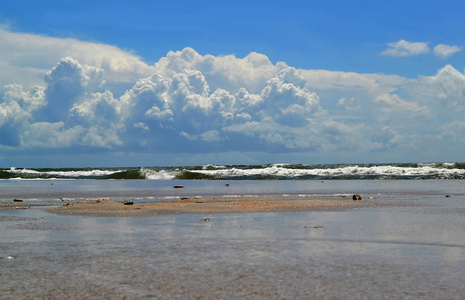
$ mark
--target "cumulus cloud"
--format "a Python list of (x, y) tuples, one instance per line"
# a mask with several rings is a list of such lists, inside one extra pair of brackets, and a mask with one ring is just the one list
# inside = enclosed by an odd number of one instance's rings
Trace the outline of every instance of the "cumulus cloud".
[[(44, 76), (45, 87), (37, 87), (26, 93), (17, 86), (10, 86), (3, 98), (11, 101), (4, 103), (3, 114), (10, 116), (16, 115), (25, 129), (19, 134), (21, 145), (31, 147), (69, 147), (73, 145), (110, 148), (132, 142), (137, 138), (134, 134), (137, 130), (147, 146), (159, 143), (169, 144), (171, 139), (181, 139), (213, 143), (232, 139), (228, 134), (230, 128), (236, 128), (235, 133), (249, 136), (247, 124), (258, 123), (257, 128), (273, 128), (279, 131), (274, 133), (267, 131), (259, 134), (261, 143), (281, 144), (288, 148), (306, 147), (310, 145), (294, 139), (294, 130), (301, 128), (306, 128), (311, 120), (324, 112), (320, 105), (318, 95), (305, 87), (306, 80), (297, 69), (282, 65), (278, 67), (271, 65), (268, 60), (257, 54), (253, 54), (245, 59), (237, 59), (236, 64), (260, 69), (265, 66), (269, 75), (266, 81), (262, 83), (264, 76), (262, 72), (257, 72), (255, 82), (260, 82), (261, 88), (253, 87), (258, 93), (251, 92), (245, 87), (234, 88), (238, 81), (228, 73), (223, 76), (225, 90), (221, 88), (212, 89), (206, 76), (199, 70), (181, 68), (172, 61), (169, 70), (165, 69), (148, 77), (140, 79), (118, 99), (109, 90), (102, 90), (104, 69), (83, 64), (70, 57), (63, 58)], [(189, 48), (181, 51), (179, 64), (183, 67), (190, 66), (186, 61), (203, 60), (198, 53)], [(210, 74), (220, 71), (209, 69), (204, 64), (201, 69)], [(237, 128), (244, 128), (245, 132), (240, 132)], [(11, 116), (10, 126), (15, 122)], [(212, 63), (216, 67), (222, 63)], [(233, 57), (228, 57), (230, 63)]]
[(103, 122), (115, 122), (122, 121), (121, 108), (120, 100), (114, 99), (112, 92), (106, 91), (103, 93), (93, 93), (80, 103), (74, 103), (71, 109), (68, 110), (68, 119), (69, 119), (77, 123), (99, 124)]
[(4, 87), (4, 98), (5, 103), (17, 102), (25, 111), (30, 113), (42, 107), (46, 104), (44, 87), (38, 86), (34, 86), (31, 90), (27, 91), (23, 91), (23, 86), (19, 84), (11, 84)]
[[(88, 151), (103, 151), (112, 150), (135, 153), (161, 153), (165, 152), (200, 153), (210, 152), (223, 153), (232, 151), (270, 153), (348, 151), (379, 151), (396, 149), (413, 141), (438, 139), (440, 129), (444, 131), (453, 127), (453, 122), (442, 116), (446, 113), (454, 120), (461, 117), (465, 108), (465, 75), (448, 64), (433, 76), (422, 76), (412, 79), (391, 75), (297, 69), (281, 62), (273, 64), (264, 54), (252, 53), (245, 57), (202, 55), (191, 48), (170, 52), (151, 67), (145, 65), (129, 53), (110, 47), (107, 60), (116, 64), (111, 66), (91, 54), (69, 55), (69, 51), (58, 51), (56, 55), (67, 52), (48, 68), (43, 64), (41, 84), (29, 86), (20, 81), (4, 85), (0, 95), (0, 149), (19, 150), (54, 149)], [(39, 49), (60, 45), (69, 50), (81, 42), (69, 40), (50, 39), (31, 35), (28, 42), (50, 44)], [(404, 41), (404, 45), (392, 44), (398, 56), (421, 53), (421, 45)], [(125, 91), (114, 91), (114, 84), (123, 78), (127, 79)], [(0, 59), (10, 59), (18, 69), (19, 61), (0, 51)], [(21, 55), (27, 56), (25, 46), (16, 45)], [(15, 38), (0, 31), (0, 38)], [(422, 132), (428, 132), (427, 137), (422, 136)]]
[(238, 58), (233, 55), (219, 56), (206, 55), (202, 56), (193, 49), (188, 47), (180, 51), (171, 51), (164, 57), (159, 60), (155, 65), (156, 72), (164, 76), (170, 77), (185, 70), (197, 70), (203, 74), (208, 82), (212, 90), (220, 88), (234, 93), (242, 87), (253, 93), (257, 93), (261, 91), (269, 79), (282, 69), (287, 68), (286, 64), (281, 62), (273, 65), (266, 55), (253, 52), (243, 58)]
[(438, 57), (442, 58), (446, 58), (456, 53), (461, 51), (464, 48), (457, 46), (453, 46), (441, 44), (438, 45), (434, 47), (434, 52)]
[(404, 40), (399, 40), (398, 42), (394, 42), (386, 44), (390, 47), (383, 52), (382, 51), (382, 55), (397, 57), (404, 57), (416, 55), (423, 54), (430, 52), (429, 48), (428, 43), (420, 42), (409, 42)]
[(465, 109), (465, 74), (457, 70), (452, 65), (447, 65), (442, 68), (433, 76), (421, 76), (416, 82), (412, 82), (410, 86), (413, 95), (418, 95), (418, 101), (421, 101), (431, 109), (438, 111), (442, 111), (446, 110), (451, 113), (462, 113)]
[(21, 141), (20, 136), (23, 131), (27, 128), (29, 121), (33, 119), (33, 112), (42, 107), (45, 106), (45, 95), (43, 87), (34, 87), (29, 91), (23, 91), (23, 87), (18, 84), (12, 84), (4, 87), (3, 101), (0, 104), (0, 127), (1, 145), (6, 146), (19, 146)]
[[(215, 68), (223, 63), (224, 57), (219, 57), (217, 63), (212, 56), (208, 56), (209, 64), (205, 64), (205, 57), (188, 48), (176, 53), (171, 53), (158, 64), (159, 72), (139, 80), (119, 98), (115, 98), (111, 91), (103, 89), (105, 71), (100, 68), (83, 64), (70, 57), (63, 58), (45, 76), (46, 87), (36, 87), (25, 93), (19, 86), (9, 86), (4, 96), (4, 114), (20, 116), (16, 131), (20, 138), (15, 144), (25, 147), (38, 147), (63, 148), (77, 146), (104, 148), (127, 147), (134, 145), (141, 147), (151, 147), (175, 145), (182, 143), (216, 143), (222, 147), (240, 144), (245, 136), (248, 141), (247, 147), (264, 150), (270, 147), (277, 149), (307, 150), (348, 149), (359, 139), (365, 139), (364, 149), (373, 149), (393, 144), (387, 141), (392, 135), (385, 135), (381, 144), (379, 132), (372, 132), (369, 137), (363, 137), (370, 131), (362, 130), (363, 124), (351, 125), (333, 120), (322, 106), (319, 96), (308, 87), (308, 80), (300, 70), (282, 64), (272, 65), (262, 56), (254, 54), (244, 59), (228, 57), (228, 63), (247, 68), (255, 67), (259, 70), (254, 81), (260, 88), (254, 86), (250, 91), (241, 84), (236, 90), (237, 82), (250, 83), (248, 77), (241, 81), (224, 70), (222, 88), (212, 88), (206, 75), (201, 70), (185, 68), (197, 66), (209, 75), (221, 72)], [(404, 110), (415, 109), (415, 104), (404, 101), (394, 94), (389, 94), (394, 88), (386, 88), (384, 81), (396, 81), (370, 78), (364, 75), (349, 79), (346, 75), (339, 73), (338, 77), (348, 86), (364, 83), (374, 93), (386, 92), (374, 98), (372, 103), (382, 102), (395, 108)], [(353, 97), (339, 99), (339, 106), (344, 106), (350, 111), (360, 110), (362, 104)], [(8, 125), (13, 126), (13, 117)]]
[(64, 148), (72, 146), (79, 142), (79, 138), (83, 133), (85, 129), (80, 126), (70, 128), (66, 128), (64, 122), (51, 123), (47, 122), (34, 122), (36, 123), (29, 124), (25, 130), (20, 134), (22, 147), (27, 148)]
[(56, 66), (46, 73), (44, 80), (47, 85), (46, 87), (36, 86), (27, 91), (19, 84), (5, 85), (2, 100), (0, 104), (0, 130), (3, 134), (0, 145), (27, 149), (36, 148), (65, 148), (75, 146), (86, 146), (110, 148), (114, 145), (123, 145), (117, 134), (122, 128), (120, 113), (119, 101), (115, 99), (109, 91), (92, 93), (91, 91), (100, 87), (102, 80), (102, 71), (97, 68), (81, 64), (72, 58), (67, 57), (60, 60)]

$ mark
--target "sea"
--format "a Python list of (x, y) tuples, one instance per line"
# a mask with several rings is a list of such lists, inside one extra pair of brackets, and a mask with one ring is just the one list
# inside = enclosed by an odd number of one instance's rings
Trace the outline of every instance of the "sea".
[[(13, 167), (0, 170), (0, 202), (11, 202), (17, 197), (25, 200), (14, 209), (0, 212), (0, 299), (106, 299), (110, 298), (143, 299), (381, 299), (465, 299), (465, 196), (465, 163), (432, 163), (428, 164), (387, 164), (303, 165), (289, 164), (122, 168), (38, 169)], [(85, 199), (129, 199), (137, 203), (192, 197), (257, 197), (265, 194), (294, 198), (315, 195), (315, 199), (345, 197), (348, 202), (352, 194), (361, 194), (361, 204), (377, 204), (350, 208), (292, 212), (163, 214), (145, 217), (107, 217), (56, 215), (43, 209), (41, 205), (26, 207), (31, 202), (44, 202), (45, 207)]]
[[(463, 194), (462, 181), (465, 177), (465, 163), (452, 162), (448, 163), (406, 163), (384, 164), (290, 164), (236, 165), (214, 165), (158, 167), (90, 168), (25, 168), (13, 167), (0, 169), (0, 201), (10, 201), (15, 198), (32, 201), (46, 201), (55, 200), (68, 201), (88, 199), (113, 199), (139, 201), (153, 201), (175, 199), (183, 197), (231, 197), (264, 195), (277, 196), (327, 196), (359, 194), (369, 197), (375, 197), (380, 194), (418, 194), (459, 195)], [(182, 185), (185, 189), (173, 189), (174, 185)]]

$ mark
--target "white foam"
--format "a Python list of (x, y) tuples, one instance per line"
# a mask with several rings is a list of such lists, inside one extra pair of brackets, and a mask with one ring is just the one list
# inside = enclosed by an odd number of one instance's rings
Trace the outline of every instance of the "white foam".
[(101, 170), (97, 169), (89, 170), (67, 171), (54, 171), (42, 172), (34, 170), (26, 169), (18, 169), (12, 166), (9, 171), (10, 173), (21, 174), (28, 174), (47, 175), (65, 177), (77, 178), (78, 177), (94, 177), (110, 175), (122, 170)]
[(146, 179), (153, 180), (171, 180), (175, 178), (176, 174), (172, 172), (170, 172), (163, 170), (158, 171), (146, 168), (142, 168), (141, 167), (140, 172)]
[(207, 164), (209, 165), (205, 165), (201, 168), (204, 170), (211, 169), (224, 169), (227, 167), (222, 165), (217, 165)]
[(105, 176), (113, 174), (120, 171), (101, 170), (95, 169), (97, 170), (81, 171), (56, 171), (44, 172), (45, 174), (56, 175), (54, 176), (73, 177), (94, 177)]
[(446, 168), (438, 168), (433, 164), (424, 164), (419, 167), (402, 167), (389, 165), (371, 166), (359, 166), (357, 165), (331, 168), (299, 169), (289, 169), (280, 164), (276, 164), (269, 167), (258, 169), (243, 169), (235, 168), (212, 170), (190, 170), (194, 173), (199, 173), (215, 177), (225, 178), (230, 177), (263, 176), (290, 177), (313, 176), (326, 176), (330, 177), (375, 175), (380, 176), (418, 176), (437, 175), (445, 178), (465, 174), (465, 169), (450, 168), (449, 163)]

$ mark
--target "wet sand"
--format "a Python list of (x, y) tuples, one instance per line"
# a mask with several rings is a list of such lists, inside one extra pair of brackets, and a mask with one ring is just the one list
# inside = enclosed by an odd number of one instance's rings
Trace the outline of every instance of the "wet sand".
[(110, 200), (94, 200), (70, 202), (54, 208), (49, 209), (46, 211), (58, 214), (65, 215), (98, 216), (146, 216), (162, 214), (201, 213), (244, 213), (267, 212), (291, 212), (346, 209), (354, 207), (363, 207), (377, 205), (373, 200), (361, 201), (354, 201), (346, 197), (313, 197), (309, 196), (303, 197), (272, 197), (258, 196), (256, 197), (214, 198), (184, 198), (177, 200), (170, 200), (128, 205), (124, 205), (124, 201)]
[(228, 299), (463, 299), (465, 295), (465, 240), (463, 233), (465, 214), (464, 199), (436, 197), (422, 195), (413, 197), (380, 197), (358, 201), (342, 197), (279, 197), (193, 198), (127, 205), (117, 200), (98, 200), (47, 203), (48, 207), (36, 206), (32, 203), (1, 203), (4, 211), (0, 212), (0, 299)]

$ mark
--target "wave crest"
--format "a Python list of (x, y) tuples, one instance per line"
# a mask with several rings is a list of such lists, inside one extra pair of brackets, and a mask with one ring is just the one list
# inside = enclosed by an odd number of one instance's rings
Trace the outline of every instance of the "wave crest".
[(381, 180), (396, 179), (465, 179), (465, 163), (417, 163), (403, 164), (370, 164), (358, 165), (354, 164), (326, 165), (282, 164), (252, 165), (207, 165), (187, 167), (162, 167), (122, 168), (103, 168), (53, 169), (49, 168), (33, 169), (20, 168), (0, 169), (0, 179), (107, 179), (162, 180), (216, 180), (220, 179), (243, 180), (282, 180), (299, 179), (303, 180), (342, 179), (346, 180), (357, 179), (377, 179)]

